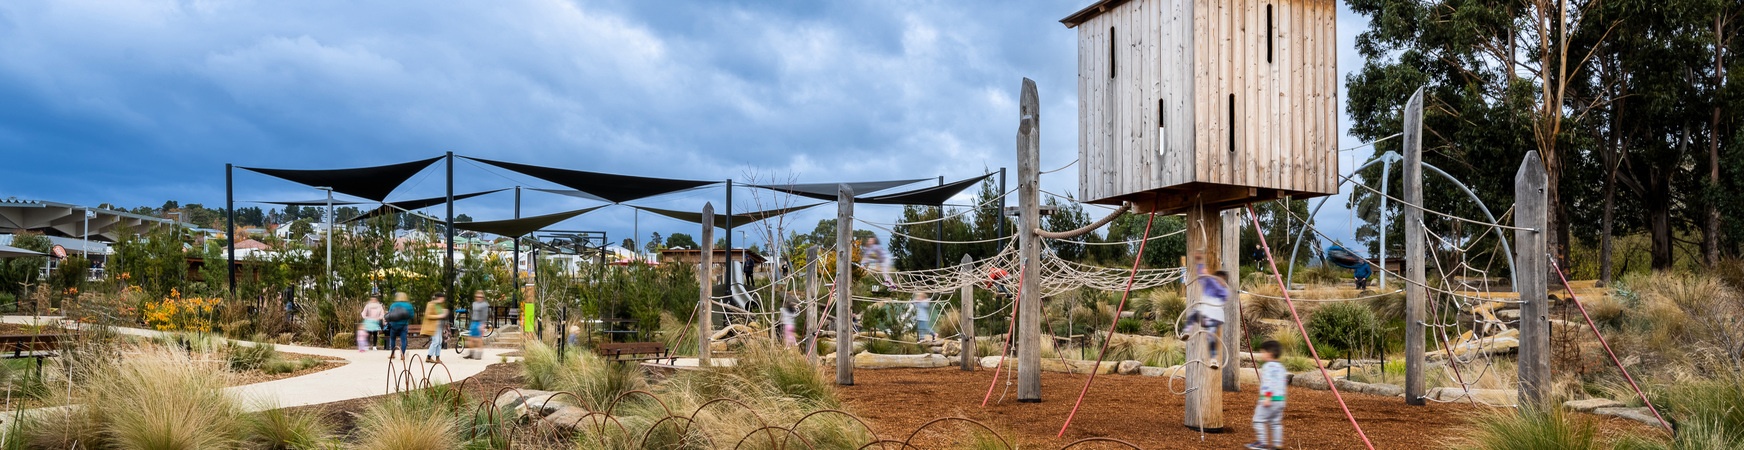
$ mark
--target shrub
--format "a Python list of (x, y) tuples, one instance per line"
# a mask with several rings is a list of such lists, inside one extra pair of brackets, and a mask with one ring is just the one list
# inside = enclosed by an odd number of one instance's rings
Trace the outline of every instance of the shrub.
[(264, 450), (281, 450), (325, 448), (333, 445), (335, 428), (331, 424), (325, 421), (320, 413), (309, 411), (294, 411), (283, 409), (270, 409), (247, 415), (244, 420), (247, 426), (249, 447)]
[(258, 343), (251, 345), (229, 344), (226, 347), (226, 360), (231, 371), (239, 372), (259, 369), (268, 362), (278, 358), (276, 347), (272, 344), (262, 343)]
[(1577, 450), (1598, 448), (1597, 429), (1592, 419), (1583, 415), (1571, 415), (1556, 407), (1544, 408), (1531, 405), (1524, 405), (1516, 410), (1499, 409), (1477, 414), (1469, 419), (1473, 428), (1467, 435), (1452, 443), (1455, 448), (1482, 450)]
[(1316, 365), (1313, 359), (1305, 356), (1285, 356), (1279, 360), (1289, 372), (1301, 372), (1315, 369)]
[(92, 377), (87, 384), (86, 405), (101, 405), (88, 409), (90, 418), (101, 430), (104, 441), (114, 447), (153, 449), (234, 447), (242, 433), (241, 410), (234, 398), (218, 387), (226, 385), (223, 371), (191, 360), (181, 352), (154, 348), (145, 348), (115, 364), (93, 369), (99, 376)]
[(1160, 323), (1165, 322), (1175, 322), (1185, 310), (1185, 300), (1179, 293), (1171, 289), (1153, 289), (1145, 297), (1148, 301), (1147, 309), (1151, 312), (1154, 319)]
[(1325, 345), (1348, 354), (1359, 346), (1371, 344), (1377, 333), (1379, 325), (1372, 311), (1362, 305), (1345, 302), (1323, 305), (1309, 316), (1306, 326), (1315, 343)]
[(370, 406), (357, 420), (357, 448), (373, 450), (413, 450), (458, 448), (460, 443), (457, 419), (449, 413), (444, 401), (446, 396), (455, 392), (443, 387), (414, 391), (394, 396)]
[(275, 375), (295, 372), (302, 369), (301, 365), (296, 361), (281, 359), (273, 359), (260, 366), (260, 370), (264, 373), (270, 375)]
[(1139, 332), (1142, 328), (1144, 322), (1135, 318), (1121, 318), (1116, 323), (1116, 331), (1122, 333), (1134, 334)]

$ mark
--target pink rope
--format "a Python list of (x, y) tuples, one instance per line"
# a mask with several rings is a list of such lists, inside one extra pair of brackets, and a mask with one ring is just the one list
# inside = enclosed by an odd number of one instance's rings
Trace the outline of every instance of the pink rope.
[[(1107, 350), (1117, 327), (1119, 318), (1130, 295), (1146, 245), (1141, 244), (1136, 253), (1131, 273), (1114, 316), (1115, 320), (1111, 323), (1109, 333), (1105, 339), (1095, 365), (1093, 365), (1085, 384), (1078, 398), (1056, 437), (1063, 437), (1064, 432), (1068, 429), (1091, 385), (1106, 355)], [(1147, 224), (1142, 238), (1139, 242), (1143, 243), (1148, 241), (1155, 215), (1147, 214)]]
[[(1007, 339), (1002, 348), (1001, 358), (995, 368), (994, 376), (985, 395), (981, 406), (985, 407), (990, 399), (992, 393), (997, 385), (1001, 370), (1004, 366), (1004, 361), (1009, 358), (1010, 346), (1012, 338), (1016, 333), (1016, 325), (1018, 309), (1018, 305), (1013, 304), (1011, 319), (1007, 332)], [(1018, 294), (1013, 297), (1014, 304), (1022, 296), (1023, 274), (1021, 268), (1018, 277), (1019, 281), (1018, 288), (1013, 290)]]
[[(1366, 447), (1370, 450), (1374, 450), (1374, 446), (1351, 412), (1336, 385), (1325, 368), (1311, 339), (1308, 334), (1288, 291), (1288, 286), (1284, 284), (1271, 250), (1263, 235), (1260, 242), (1265, 253), (1272, 272), (1294, 320), (1315, 361), (1316, 365), (1338, 402), (1340, 406)], [(1250, 204), (1246, 208), (1256, 230), (1263, 230), (1252, 208)]]
[(1606, 339), (1602, 335), (1591, 317), (1570, 286), (1567, 278), (1560, 268), (1555, 259), (1546, 255), (1570, 296), (1607, 353), (1611, 360), (1615, 363), (1630, 385), (1653, 413), (1663, 427), (1669, 432), (1675, 432), (1667, 420), (1662, 417), (1658, 410), (1639, 387), (1627, 369), (1621, 363)]

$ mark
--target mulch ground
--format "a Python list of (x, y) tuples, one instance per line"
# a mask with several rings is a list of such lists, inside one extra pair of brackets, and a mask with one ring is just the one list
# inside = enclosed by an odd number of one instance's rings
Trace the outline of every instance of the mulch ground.
[[(1224, 393), (1225, 434), (1201, 434), (1182, 425), (1184, 397), (1172, 394), (1166, 377), (1098, 376), (1065, 436), (1055, 437), (1084, 383), (1085, 375), (1043, 373), (1043, 403), (1017, 403), (1015, 384), (1000, 402), (1006, 379), (1002, 377), (985, 409), (980, 405), (992, 379), (992, 370), (963, 371), (952, 369), (856, 370), (855, 385), (838, 389), (849, 410), (869, 422), (882, 438), (901, 440), (927, 422), (940, 417), (965, 417), (986, 423), (1021, 448), (1054, 449), (1082, 439), (1097, 437), (1120, 439), (1143, 448), (1238, 448), (1254, 439), (1250, 421), (1256, 398), (1253, 386), (1244, 386), (1243, 392)], [(1400, 399), (1345, 393), (1343, 397), (1377, 449), (1418, 449), (1443, 448), (1465, 428), (1464, 418), (1487, 408), (1430, 402), (1427, 406), (1408, 406)], [(1362, 448), (1362, 444), (1331, 392), (1293, 388), (1284, 418), (1285, 435), (1289, 449)], [(941, 448), (963, 435), (964, 427), (955, 425), (926, 429), (913, 441), (919, 448)], [(1598, 422), (1606, 436), (1656, 433), (1653, 427), (1623, 419), (1607, 418)], [(1127, 448), (1108, 444), (1086, 445), (1072, 448)]]

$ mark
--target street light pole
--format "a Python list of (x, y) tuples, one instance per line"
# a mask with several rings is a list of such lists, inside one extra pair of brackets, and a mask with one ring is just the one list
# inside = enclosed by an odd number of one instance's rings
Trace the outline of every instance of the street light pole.
[(333, 227), (334, 218), (333, 213), (333, 189), (330, 187), (316, 187), (326, 192), (326, 217), (327, 227), (325, 239), (326, 241), (326, 255), (325, 259), (329, 288), (333, 288), (332, 253)]

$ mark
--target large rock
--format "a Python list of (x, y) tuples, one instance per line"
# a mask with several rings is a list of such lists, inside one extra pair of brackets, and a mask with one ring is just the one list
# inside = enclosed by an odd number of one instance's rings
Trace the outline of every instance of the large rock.
[(1616, 408), (1625, 407), (1624, 403), (1615, 400), (1603, 398), (1591, 398), (1589, 399), (1568, 401), (1563, 404), (1564, 408), (1575, 411), (1582, 412), (1592, 412), (1601, 408)]
[[(1471, 389), (1469, 395), (1471, 400), (1490, 405), (1515, 405), (1518, 401), (1518, 391), (1510, 389)], [(1450, 387), (1448, 388), (1436, 388), (1427, 393), (1426, 397), (1443, 402), (1467, 402), (1467, 391), (1463, 389)]]
[(1129, 375), (1137, 374), (1140, 368), (1143, 367), (1143, 363), (1138, 361), (1130, 360), (1125, 361), (1121, 361), (1117, 369), (1118, 374)]
[(1178, 371), (1180, 366), (1176, 366), (1168, 368), (1149, 366), (1143, 366), (1138, 369), (1138, 374), (1142, 376), (1157, 377), (1167, 376), (1174, 371)]
[(572, 406), (574, 398), (557, 392), (525, 389), (511, 390), (502, 393), (493, 401), (497, 410), (505, 412), (518, 419), (527, 415), (537, 409), (538, 415), (553, 412), (566, 406)]
[[(1327, 377), (1311, 370), (1295, 374), (1290, 381), (1290, 386), (1295, 386), (1318, 390), (1329, 390), (1326, 380)], [(1341, 379), (1348, 376), (1348, 369), (1341, 369), (1339, 370), (1327, 370), (1325, 373), (1334, 379)]]
[(1635, 408), (1621, 407), (1609, 407), (1605, 408), (1599, 408), (1592, 411), (1593, 414), (1625, 418), (1636, 421), (1655, 426), (1661, 426), (1660, 422), (1653, 413), (1651, 409), (1644, 407)]
[[(1095, 370), (1097, 374), (1105, 375), (1114, 373), (1120, 364), (1114, 361), (1104, 361), (1098, 366), (1095, 361), (1077, 360), (1062, 360), (1058, 358), (1042, 358), (1040, 366), (1043, 371), (1061, 373), (1085, 374)], [(983, 368), (995, 368), (1000, 366), (1004, 357), (998, 356), (981, 357), (980, 364)], [(1008, 365), (1016, 365), (1016, 360), (1004, 362)], [(1015, 370), (1015, 367), (1008, 367)]]
[(1403, 397), (1404, 393), (1404, 389), (1397, 385), (1374, 383), (1375, 384), (1350, 381), (1343, 379), (1336, 380), (1338, 388), (1342, 391), (1370, 395), (1386, 397)]
[(952, 362), (942, 355), (933, 353), (912, 355), (888, 355), (864, 352), (854, 355), (854, 364), (855, 368), (874, 369), (897, 368), (935, 368), (948, 366)]
[(589, 412), (584, 408), (573, 406), (568, 406), (546, 415), (539, 419), (543, 425), (563, 430), (572, 430), (591, 425), (590, 421), (604, 418), (588, 418)]
[[(1516, 352), (1519, 346), (1519, 330), (1509, 330), (1493, 336), (1463, 340), (1455, 344), (1452, 348), (1452, 352), (1461, 358), (1465, 358), (1478, 355), (1493, 355), (1512, 354)], [(1434, 362), (1444, 361), (1447, 357), (1447, 350), (1441, 349), (1426, 351), (1425, 357), (1428, 361)]]

